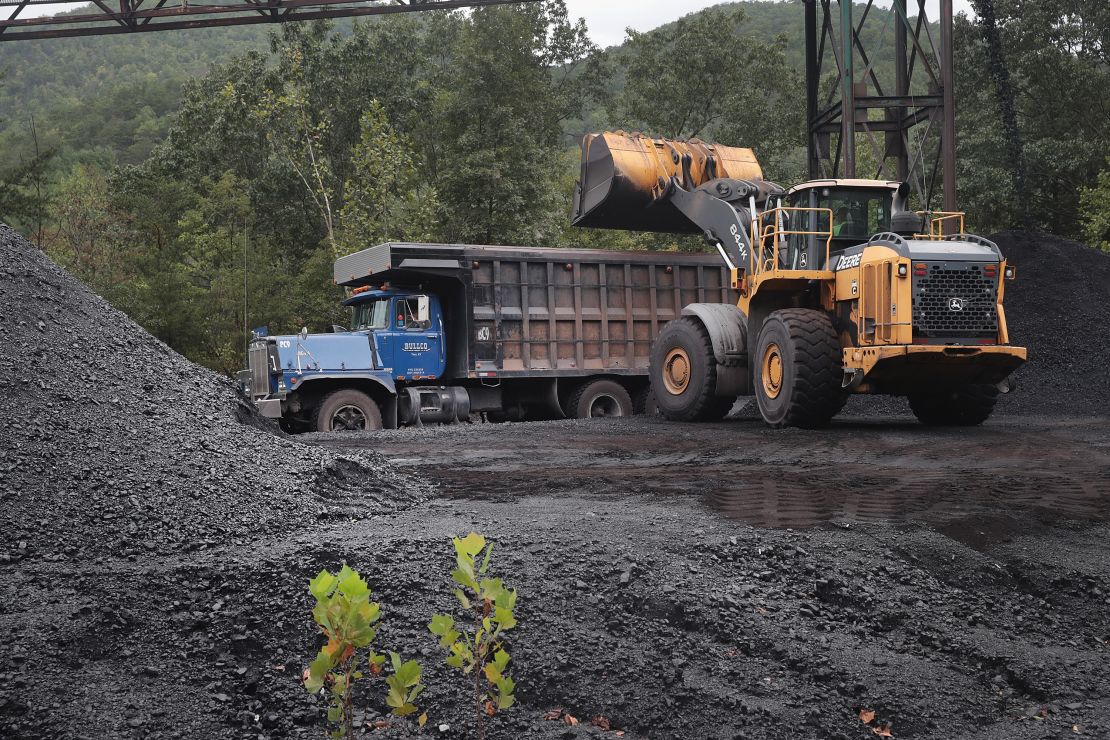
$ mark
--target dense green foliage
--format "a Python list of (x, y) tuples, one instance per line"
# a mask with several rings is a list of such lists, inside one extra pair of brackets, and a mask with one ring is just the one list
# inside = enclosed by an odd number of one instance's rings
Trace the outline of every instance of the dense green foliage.
[(980, 27), (963, 17), (957, 18), (955, 44), (957, 84), (958, 172), (961, 205), (978, 229), (986, 231), (1028, 224), (1033, 228), (1075, 238), (1082, 237), (1082, 222), (1110, 217), (1080, 210), (1097, 207), (1098, 199), (1081, 201), (1079, 192), (1096, 185), (1110, 149), (1110, 6), (1103, 0), (1072, 0), (1055, 4), (1028, 0), (994, 0), (1003, 56), (1015, 93), (1014, 105), (1022, 144), (1026, 195), (1020, 199), (1012, 184), (1009, 144), (1002, 127), (997, 87)]
[[(767, 176), (787, 185), (804, 177), (802, 14), (799, 3), (726, 3), (644, 34), (631, 32), (624, 45), (598, 51), (559, 0), (540, 3), (327, 24), (288, 25), (268, 36), (257, 27), (0, 45), (0, 218), (18, 227), (77, 275), (175, 349), (226, 374), (241, 368), (248, 329), (265, 323), (274, 332), (345, 323), (330, 269), (334, 257), (390, 238), (615, 248), (699, 248), (699, 239), (571, 228), (567, 220), (578, 166), (577, 139), (587, 131), (621, 127), (674, 136), (695, 136), (756, 149)], [(1110, 26), (1110, 6), (1100, 0), (1049, 4), (1020, 0), (995, 0), (1002, 58), (1012, 84), (1020, 148), (1000, 125), (997, 73), (979, 24), (960, 16), (956, 30), (960, 202), (975, 229), (985, 231), (1024, 225), (1100, 242), (1110, 219), (1106, 180), (1110, 174), (1110, 62), (1105, 30)], [(873, 7), (864, 36), (890, 32), (890, 12)], [(875, 41), (876, 69), (888, 68), (892, 44)], [(1015, 191), (1014, 152), (1026, 172), (1023, 198)], [(877, 164), (861, 143), (863, 169)]]

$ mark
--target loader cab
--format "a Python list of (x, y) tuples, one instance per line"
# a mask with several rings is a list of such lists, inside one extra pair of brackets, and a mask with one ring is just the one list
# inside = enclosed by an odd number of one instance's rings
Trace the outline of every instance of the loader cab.
[[(827, 209), (807, 212), (795, 212), (792, 229), (798, 231), (832, 233), (829, 249), (830, 257), (867, 240), (871, 235), (890, 230), (892, 213), (898, 204), (900, 183), (888, 181), (835, 179), (807, 182), (790, 189), (782, 202), (785, 207)], [(811, 233), (790, 235), (788, 242), (789, 259), (795, 263), (804, 263), (816, 269), (824, 269), (824, 237)], [(833, 215), (829, 224), (829, 210)], [(809, 222), (799, 224), (797, 219)]]

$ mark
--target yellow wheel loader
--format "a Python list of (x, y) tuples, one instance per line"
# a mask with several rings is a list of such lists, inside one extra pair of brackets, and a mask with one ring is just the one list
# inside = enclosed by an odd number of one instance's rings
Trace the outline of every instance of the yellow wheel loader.
[(682, 317), (666, 325), (652, 345), (650, 380), (659, 410), (668, 420), (699, 421), (722, 419), (739, 395), (754, 395), (763, 419), (772, 426), (818, 427), (827, 424), (853, 392), (906, 396), (917, 419), (926, 424), (967, 426), (982, 423), (992, 412), (1002, 382), (1026, 360), (1026, 349), (1010, 345), (1003, 306), (1004, 285), (1015, 274), (993, 241), (963, 232), (963, 214), (908, 211), (906, 183), (856, 179), (816, 180), (786, 190), (764, 179), (752, 150), (702, 142), (659, 139), (621, 132), (606, 132), (583, 139), (581, 177), (575, 192), (573, 222), (576, 226), (704, 235), (730, 270), (738, 304), (697, 303), (684, 306)]

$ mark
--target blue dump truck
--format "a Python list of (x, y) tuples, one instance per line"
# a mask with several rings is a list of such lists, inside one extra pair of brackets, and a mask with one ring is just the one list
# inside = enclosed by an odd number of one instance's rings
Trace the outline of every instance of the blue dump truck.
[(258, 337), (249, 345), (248, 368), (239, 375), (245, 392), (263, 415), (279, 419), (287, 431), (353, 431), (472, 420), (483, 414), (490, 422), (628, 415), (651, 408), (648, 368), (652, 343), (666, 322), (678, 318), (689, 304), (736, 304), (729, 274), (716, 255), (667, 252), (633, 252), (402, 243), (385, 243), (339, 259), (334, 266), (335, 283), (349, 288), (350, 328), (334, 327), (332, 333)]

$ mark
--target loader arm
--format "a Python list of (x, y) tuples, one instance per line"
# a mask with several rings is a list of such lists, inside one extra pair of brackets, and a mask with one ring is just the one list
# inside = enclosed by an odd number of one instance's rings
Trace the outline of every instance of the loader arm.
[(679, 185), (677, 179), (672, 178), (661, 199), (668, 201), (702, 231), (707, 241), (716, 248), (730, 270), (738, 270), (742, 273), (750, 272), (752, 252), (749, 233), (750, 213), (746, 211), (747, 224), (739, 211), (728, 202), (699, 188), (689, 192)]

